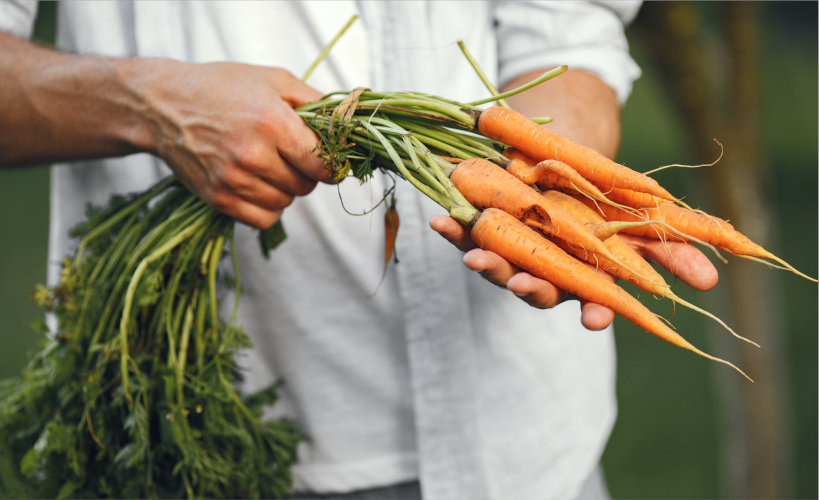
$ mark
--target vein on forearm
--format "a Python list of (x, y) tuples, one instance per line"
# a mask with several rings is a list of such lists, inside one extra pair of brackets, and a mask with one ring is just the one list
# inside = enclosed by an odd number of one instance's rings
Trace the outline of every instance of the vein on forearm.
[(119, 78), (117, 59), (59, 53), (0, 32), (0, 81), (4, 82), (4, 90), (0, 94), (0, 166), (23, 165), (54, 161), (126, 155), (145, 148), (140, 125), (140, 103)]

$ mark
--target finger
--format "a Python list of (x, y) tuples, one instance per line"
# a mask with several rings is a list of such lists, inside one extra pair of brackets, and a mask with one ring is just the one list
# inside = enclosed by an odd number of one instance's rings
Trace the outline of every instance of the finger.
[(581, 301), (581, 322), (586, 329), (597, 331), (607, 328), (614, 321), (615, 315), (613, 311), (607, 307), (594, 303), (585, 301)]
[(243, 170), (286, 193), (292, 196), (304, 196), (310, 193), (316, 186), (316, 181), (309, 178), (282, 158), (277, 151), (271, 149), (268, 145), (256, 143), (257, 147), (253, 149), (245, 149), (237, 160)]
[(240, 216), (237, 220), (252, 227), (262, 230), (272, 227), (281, 217), (283, 210), (266, 210), (252, 204), (248, 204), (243, 207)]
[(320, 159), (318, 150), (319, 140), (317, 136), (294, 111), (287, 109), (275, 117), (270, 124), (273, 128), (272, 135), (277, 138), (275, 143), (279, 154), (283, 160), (291, 165), (306, 177), (314, 181), (329, 182), (332, 176), (329, 167)]
[(294, 197), (275, 186), (263, 181), (245, 170), (233, 167), (225, 170), (220, 176), (214, 189), (210, 194), (209, 201), (216, 208), (232, 215), (234, 210), (233, 206), (243, 201), (268, 211), (280, 210), (290, 205)]
[[(615, 317), (615, 313), (607, 307), (587, 300), (581, 299), (581, 322), (585, 328), (595, 331), (601, 330), (611, 325)], [(588, 263), (583, 263), (605, 279), (613, 283), (616, 282), (615, 276), (596, 267)]]
[(321, 92), (303, 82), (289, 71), (282, 68), (269, 68), (271, 81), (274, 87), (281, 96), (284, 101), (294, 108), (310, 102), (317, 101), (323, 97)]
[(229, 205), (228, 209), (224, 210), (217, 207), (216, 208), (242, 223), (258, 229), (266, 229), (274, 225), (280, 219), (283, 209), (277, 209), (271, 210), (239, 198), (235, 198)]
[(461, 224), (449, 216), (439, 215), (431, 218), (429, 222), (431, 228), (437, 232), (461, 251), (466, 252), (477, 247), (473, 240), (472, 240), (467, 227)]
[(319, 157), (317, 147), (319, 140), (315, 134), (292, 109), (298, 106), (318, 100), (323, 96), (319, 91), (307, 85), (288, 71), (280, 68), (270, 68), (271, 83), (279, 95), (285, 108), (273, 115), (272, 125), (279, 130), (274, 131), (280, 153), (283, 158), (310, 179), (317, 181), (329, 181), (331, 177), (330, 171)]
[(531, 306), (543, 309), (554, 307), (565, 299), (566, 295), (564, 291), (547, 281), (536, 277), (526, 272), (519, 272), (513, 276), (507, 281), (506, 286), (510, 291), (514, 293), (525, 302)]
[(664, 242), (656, 240), (626, 235), (620, 235), (645, 256), (654, 261), (685, 283), (694, 288), (701, 291), (708, 291), (717, 284), (719, 277), (718, 272), (711, 261), (698, 249), (690, 244), (678, 242)]
[[(507, 281), (507, 288), (531, 306), (541, 308), (552, 308), (569, 297), (565, 292), (551, 283), (526, 273), (518, 273)], [(581, 323), (589, 330), (601, 330), (609, 326), (614, 321), (614, 312), (607, 307), (586, 301), (581, 301)]]
[(476, 248), (469, 251), (464, 255), (463, 260), (464, 264), (470, 269), (480, 273), (485, 279), (498, 286), (505, 287), (509, 279), (516, 274), (520, 272), (520, 269), (514, 266), (495, 253)]

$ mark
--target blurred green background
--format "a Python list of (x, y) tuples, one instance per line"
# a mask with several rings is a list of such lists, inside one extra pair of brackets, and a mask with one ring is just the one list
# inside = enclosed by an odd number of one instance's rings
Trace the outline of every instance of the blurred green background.
[[(655, 175), (674, 192), (687, 194), (689, 203), (731, 220), (802, 271), (817, 276), (817, 2), (716, 3), (686, 3), (646, 3), (628, 31), (632, 52), (643, 71), (623, 112), (623, 139), (619, 161), (642, 171), (666, 164), (711, 163), (719, 154), (714, 137), (724, 145), (725, 155), (716, 166), (697, 169), (669, 169)], [(762, 344), (762, 349), (747, 348), (703, 317), (687, 310), (666, 308), (648, 296), (652, 308), (670, 318), (681, 333), (706, 351), (739, 363), (757, 381), (751, 385), (725, 367), (673, 348), (622, 321), (617, 321), (619, 417), (604, 457), (604, 468), (613, 498), (817, 498), (817, 287), (795, 275), (730, 258), (720, 265), (721, 283), (707, 294), (679, 288), (681, 296), (721, 316), (737, 329)], [(0, 265), (0, 378), (17, 374), (40, 340), (29, 325), (41, 319), (41, 311), (26, 300), (34, 284), (45, 280), (48, 203), (48, 172), (46, 167), (0, 170), (0, 233), (3, 237)], [(53, 29), (54, 4), (41, 4), (36, 37), (49, 42)], [(734, 303), (746, 291), (758, 302)], [(693, 111), (687, 101), (703, 105)]]

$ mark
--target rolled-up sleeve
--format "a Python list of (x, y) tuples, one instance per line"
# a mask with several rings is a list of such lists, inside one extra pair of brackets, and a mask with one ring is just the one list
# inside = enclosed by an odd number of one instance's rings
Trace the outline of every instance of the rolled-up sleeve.
[(526, 72), (564, 64), (572, 68), (584, 69), (598, 76), (616, 92), (619, 102), (623, 103), (630, 93), (633, 83), (640, 75), (640, 70), (630, 55), (624, 27), (635, 15), (641, 2), (622, 1), (602, 2), (559, 1), (530, 1), (510, 0), (497, 2), (495, 10), (495, 27), (497, 31), (500, 83), (504, 84)]
[(37, 0), (2, 0), (0, 3), (0, 31), (7, 32), (23, 38), (28, 38), (31, 36), (37, 11)]

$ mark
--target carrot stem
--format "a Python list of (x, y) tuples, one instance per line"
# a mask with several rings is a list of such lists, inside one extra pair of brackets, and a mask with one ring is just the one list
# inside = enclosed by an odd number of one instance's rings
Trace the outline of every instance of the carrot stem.
[[(464, 44), (463, 40), (458, 40), (457, 43), (463, 54), (491, 95), (498, 96), (499, 92), (489, 80)], [(503, 98), (497, 98), (497, 104), (502, 107), (511, 108)]]
[[(399, 173), (415, 186), (419, 190), (448, 211), (452, 217), (466, 225), (475, 218), (478, 211), (470, 204), (463, 199), (440, 168), (433, 161), (424, 164), (418, 156), (416, 149), (423, 151), (423, 156), (431, 158), (435, 157), (419, 140), (413, 145), (411, 134), (407, 132), (401, 136), (401, 141), (395, 145), (402, 147), (410, 158), (412, 169), (408, 168), (404, 161), (398, 153), (392, 143), (382, 132), (376, 124), (382, 120), (378, 118), (367, 120), (362, 118), (356, 121), (382, 144)], [(387, 132), (397, 133), (400, 129), (397, 125), (390, 123)]]
[(553, 78), (565, 72), (569, 67), (565, 65), (562, 65), (547, 71), (537, 78), (521, 86), (506, 92), (495, 95), (490, 97), (475, 101), (470, 102), (469, 105), (476, 106), (498, 100), (499, 99), (504, 99), (516, 95)]
[(343, 35), (357, 19), (358, 15), (353, 15), (336, 35), (325, 47), (319, 55), (308, 68), (300, 80), (305, 82), (313, 72), (320, 62), (324, 60), (334, 46)]

